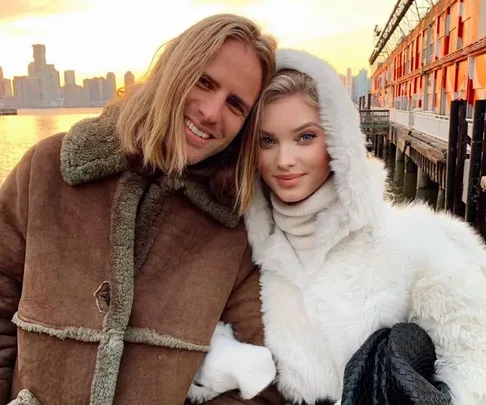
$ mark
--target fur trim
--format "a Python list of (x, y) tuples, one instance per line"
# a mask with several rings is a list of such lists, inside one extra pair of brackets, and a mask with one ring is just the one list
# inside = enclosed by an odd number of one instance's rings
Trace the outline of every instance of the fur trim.
[(211, 196), (209, 189), (193, 179), (188, 178), (185, 183), (184, 194), (193, 204), (225, 226), (229, 228), (235, 228), (240, 224), (241, 220), (239, 214), (232, 208), (221, 205)]
[[(105, 178), (109, 176), (120, 174), (128, 170), (130, 166), (128, 160), (121, 150), (121, 145), (116, 132), (116, 123), (118, 116), (118, 111), (114, 108), (109, 108), (98, 117), (83, 120), (75, 124), (63, 138), (60, 157), (61, 161), (61, 173), (65, 182), (74, 186)], [(236, 211), (232, 208), (221, 205), (211, 196), (209, 189), (195, 178), (177, 177), (169, 178), (162, 176), (165, 190), (174, 190), (183, 189), (184, 194), (193, 204), (228, 228), (234, 228), (239, 224), (241, 219)], [(144, 246), (142, 250), (148, 250)], [(138, 261), (137, 266), (142, 265)]]
[(113, 204), (111, 237), (112, 245), (111, 259), (114, 273), (113, 278), (110, 309), (106, 316), (102, 339), (98, 349), (95, 371), (92, 384), (90, 405), (108, 405), (113, 403), (121, 358), (123, 351), (123, 338), (128, 325), (133, 303), (134, 285), (134, 250), (135, 224), (138, 204), (145, 188), (145, 182), (137, 175), (126, 172), (118, 182)]
[(97, 330), (88, 328), (67, 326), (62, 328), (42, 325), (37, 323), (26, 321), (21, 319), (18, 313), (15, 313), (11, 321), (19, 328), (28, 332), (47, 334), (62, 340), (66, 339), (70, 339), (85, 342), (100, 342), (102, 337), (102, 332)]
[[(19, 328), (28, 332), (47, 334), (51, 336), (62, 340), (67, 339), (92, 343), (98, 343), (102, 341), (103, 337), (103, 332), (99, 330), (81, 327), (74, 327), (70, 326), (64, 327), (57, 327), (42, 325), (41, 324), (21, 319), (18, 313), (15, 314), (11, 321)], [(210, 346), (197, 344), (182, 340), (169, 335), (157, 333), (156, 331), (146, 328), (138, 328), (128, 327), (123, 338), (125, 342), (143, 344), (153, 346), (179, 349), (191, 351), (206, 352), (210, 351)]]
[(86, 119), (74, 124), (63, 139), (60, 156), (61, 160), (61, 171), (64, 181), (71, 185), (78, 185), (120, 173), (128, 169), (128, 161), (121, 151), (121, 145), (119, 139), (115, 133), (116, 123), (118, 116), (116, 109), (108, 109), (98, 117)]
[(164, 334), (160, 334), (148, 328), (135, 328), (129, 327), (126, 332), (124, 338), (126, 342), (143, 344), (174, 349), (202, 352), (207, 352), (210, 350), (210, 346), (196, 344)]
[(16, 399), (15, 399), (7, 404), (10, 405), (41, 405), (39, 401), (36, 398), (29, 390), (25, 389), (24, 389), (19, 392), (19, 393)]
[(451, 263), (450, 267), (442, 273), (435, 273), (423, 272), (415, 286), (412, 292), (410, 320), (421, 326), (434, 341), (438, 358), (436, 365), (436, 378), (446, 383), (449, 387), (453, 396), (453, 404), (476, 404), (478, 398), (486, 399), (486, 333), (485, 329), (486, 321), (486, 279), (482, 270), (478, 265), (472, 263), (466, 268), (462, 266), (455, 268), (455, 263)]

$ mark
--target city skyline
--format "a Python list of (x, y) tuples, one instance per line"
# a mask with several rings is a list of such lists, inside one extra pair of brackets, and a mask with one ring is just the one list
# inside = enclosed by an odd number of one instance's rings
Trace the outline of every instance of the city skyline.
[[(5, 76), (0, 64), (0, 107), (25, 108), (91, 107), (101, 107), (114, 98), (115, 94), (120, 88), (132, 85), (137, 80), (131, 70), (124, 73), (122, 86), (117, 80), (116, 75), (112, 72), (107, 72), (106, 75), (82, 79), (82, 86), (78, 85), (76, 78), (76, 73), (74, 69), (65, 70), (62, 75), (53, 64), (48, 63), (46, 44), (32, 44), (32, 60), (27, 66), (27, 75), (14, 75), (12, 79)], [(360, 68), (358, 75), (352, 75), (352, 68), (346, 68), (346, 75), (339, 74), (351, 98), (356, 101), (362, 96), (366, 95), (371, 89), (371, 82), (366, 68)]]
[[(76, 107), (101, 107), (114, 98), (120, 87), (127, 87), (135, 84), (135, 78), (132, 72), (128, 71), (124, 74), (122, 86), (117, 83), (116, 76), (113, 72), (108, 72), (102, 76), (82, 79), (82, 86), (77, 83), (75, 70), (66, 70), (62, 73), (56, 69), (55, 64), (49, 64), (46, 55), (46, 46), (42, 44), (32, 44), (32, 60), (27, 67), (27, 75), (14, 75), (12, 79), (4, 75), (2, 66), (0, 66), (0, 108), (43, 108)], [(61, 85), (61, 77), (63, 77), (63, 81)]]
[[(114, 69), (109, 69), (104, 72), (101, 71), (97, 74), (88, 76), (80, 75), (78, 69), (74, 67), (64, 70), (57, 70), (60, 72), (69, 72), (74, 71), (76, 74), (76, 84), (80, 84), (85, 79), (91, 79), (105, 76), (108, 73), (112, 73), (115, 75), (117, 82), (117, 88), (123, 87), (123, 85), (118, 83), (119, 78), (124, 76), (127, 72), (133, 74), (135, 81), (140, 81), (148, 71), (138, 72), (132, 69), (117, 73)], [(9, 62), (8, 59), (2, 59), (2, 55), (0, 53), (0, 68), (3, 72), (2, 78), (12, 79), (17, 76), (27, 76), (29, 72), (29, 66), (33, 59), (29, 60), (23, 72), (14, 72), (14, 74), (6, 74), (5, 65), (5, 61)], [(33, 56), (32, 47), (39, 45), (45, 47), (46, 59), (50, 61), (52, 65), (56, 66), (55, 61), (50, 60), (48, 56), (48, 44), (32, 43), (30, 46), (30, 51), (28, 54)], [(344, 74), (349, 70), (356, 71), (350, 67), (347, 67), (340, 72), (334, 65), (334, 67), (340, 76)], [(369, 73), (369, 66), (362, 66), (356, 69), (356, 70), (360, 71), (364, 69)], [(64, 75), (61, 75), (61, 86), (65, 85)]]
[[(48, 57), (59, 71), (75, 69), (79, 78), (99, 76), (108, 71), (112, 71), (119, 77), (129, 69), (139, 78), (147, 71), (156, 52), (163, 44), (203, 17), (216, 13), (231, 12), (252, 18), (266, 31), (275, 36), (280, 46), (306, 50), (329, 61), (340, 73), (350, 66), (355, 72), (364, 67), (369, 70), (368, 60), (373, 48), (373, 29), (376, 24), (385, 25), (396, 0), (363, 0), (358, 3), (346, 0), (340, 2), (308, 0), (293, 1), (261, 0), (204, 0), (180, 0), (161, 14), (149, 0), (105, 0), (101, 2), (92, 0), (67, 0), (61, 3), (51, 0), (24, 0), (20, 2), (10, 2), (2, 8), (0, 19), (0, 36), (2, 40), (0, 55), (8, 55), (8, 60), (0, 60), (7, 77), (23, 74), (31, 56), (22, 51), (34, 43), (42, 43), (48, 47)], [(373, 18), (363, 17), (373, 9)]]
[[(75, 72), (75, 83), (79, 85), (86, 79), (91, 79), (106, 76), (107, 73), (114, 73), (116, 80), (117, 88), (123, 87), (123, 76), (127, 73), (131, 73), (136, 81), (140, 80), (146, 72), (139, 74), (129, 69), (123, 72), (116, 73), (112, 68), (104, 72), (98, 72), (98, 74), (86, 76), (80, 75), (78, 70), (74, 66), (66, 70), (56, 69), (60, 72)], [(12, 72), (15, 74), (6, 74), (4, 67), (6, 63), (8, 64), (8, 59), (2, 59), (2, 55), (0, 52), (0, 68), (3, 74), (2, 78), (7, 78), (13, 80), (14, 77), (27, 76), (29, 75), (29, 68), (34, 58), (34, 47), (41, 46), (45, 48), (45, 59), (51, 63), (48, 63), (56, 67), (56, 61), (51, 60), (49, 57), (48, 45), (40, 43), (32, 43), (30, 46), (30, 52), (26, 52), (31, 56), (31, 61), (30, 59), (22, 72)], [(66, 84), (64, 75), (60, 76), (62, 87)]]

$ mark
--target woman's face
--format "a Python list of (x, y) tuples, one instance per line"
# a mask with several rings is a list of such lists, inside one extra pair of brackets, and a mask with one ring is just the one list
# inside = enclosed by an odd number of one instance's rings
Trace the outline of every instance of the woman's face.
[(330, 173), (330, 157), (327, 151), (324, 129), (320, 126), (318, 109), (310, 105), (303, 94), (294, 94), (274, 101), (264, 107), (263, 111), (261, 129), (259, 168), (261, 176), (265, 182), (282, 201), (288, 203), (294, 203), (305, 199), (317, 190), (327, 179)]

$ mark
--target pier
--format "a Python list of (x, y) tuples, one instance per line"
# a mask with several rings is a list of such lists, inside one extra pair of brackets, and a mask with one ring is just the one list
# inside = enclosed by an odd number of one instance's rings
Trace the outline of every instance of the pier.
[(17, 109), (13, 108), (0, 108), (0, 116), (9, 115), (17, 115)]
[(384, 28), (375, 27), (375, 47), (369, 60), (372, 71), (372, 89), (366, 100), (360, 98), (359, 107), (362, 130), (371, 144), (369, 148), (375, 155), (393, 162), (395, 180), (403, 189), (403, 194), (409, 199), (422, 199), (438, 210), (445, 210), (464, 219), (471, 224), (486, 238), (485, 219), (486, 203), (486, 4), (472, 0), (398, 0)]

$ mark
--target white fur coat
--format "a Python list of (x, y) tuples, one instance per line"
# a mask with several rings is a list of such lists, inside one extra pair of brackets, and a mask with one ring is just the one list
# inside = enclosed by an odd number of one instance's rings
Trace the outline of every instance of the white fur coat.
[(437, 377), (449, 385), (456, 405), (476, 405), (480, 398), (486, 398), (486, 251), (482, 241), (466, 224), (445, 214), (436, 214), (424, 205), (393, 207), (384, 200), (384, 184), (386, 175), (381, 162), (367, 158), (357, 112), (334, 71), (324, 62), (306, 53), (284, 49), (278, 53), (278, 68), (292, 68), (308, 74), (317, 81), (321, 121), (326, 133), (334, 184), (338, 198), (333, 206), (319, 214), (317, 220), (318, 245), (310, 264), (303, 266), (282, 231), (275, 226), (269, 204), (260, 189), (245, 219), (256, 263), (262, 267), (261, 290), (266, 345), (274, 355), (278, 372), (277, 385), (288, 400), (298, 403), (302, 400), (310, 404), (319, 399), (330, 398), (337, 401), (341, 398), (343, 374), (347, 361), (372, 333), (381, 327), (390, 327), (399, 322), (415, 322), (427, 331), (434, 342), (438, 358), (436, 365)]

